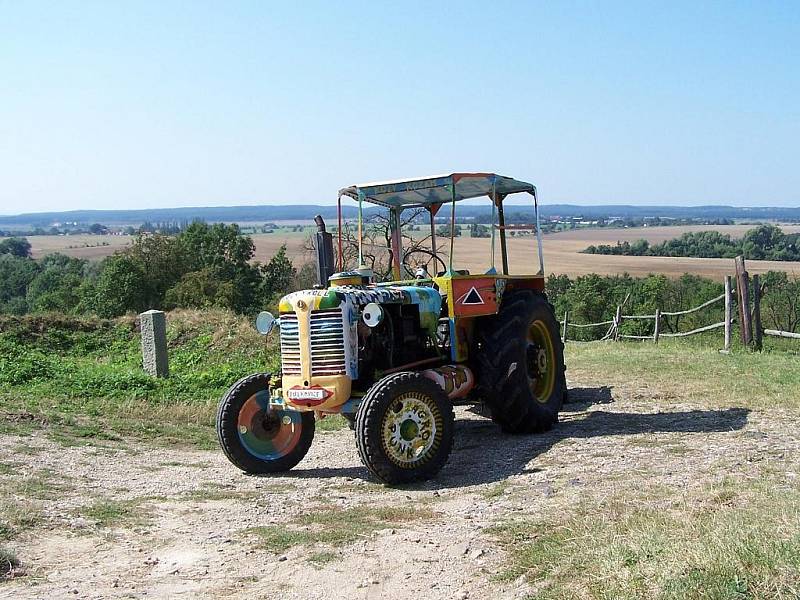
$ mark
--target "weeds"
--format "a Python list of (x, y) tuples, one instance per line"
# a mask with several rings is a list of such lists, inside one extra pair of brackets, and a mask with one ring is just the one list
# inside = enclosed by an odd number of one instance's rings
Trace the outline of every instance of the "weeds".
[(320, 544), (335, 547), (349, 544), (357, 540), (368, 536), (375, 531), (389, 527), (394, 524), (417, 520), (432, 519), (436, 514), (428, 509), (409, 507), (369, 507), (362, 506), (345, 509), (323, 507), (296, 517), (289, 524), (257, 527), (245, 530), (245, 534), (255, 535), (264, 549), (276, 553), (281, 553), (294, 546)]
[(77, 509), (78, 515), (94, 521), (101, 528), (120, 527), (129, 527), (144, 524), (148, 518), (141, 506), (142, 499), (123, 501), (104, 499)]
[(1, 581), (11, 576), (15, 570), (19, 568), (20, 562), (15, 552), (9, 548), (0, 547), (0, 581)]
[(536, 597), (545, 599), (590, 598), (638, 599), (643, 598), (706, 598), (795, 597), (786, 590), (800, 591), (800, 522), (796, 519), (800, 506), (800, 491), (776, 490), (774, 485), (754, 485), (742, 490), (742, 484), (729, 483), (705, 489), (691, 497), (665, 503), (666, 498), (653, 499), (620, 496), (594, 503), (588, 501), (569, 516), (548, 520), (513, 522), (494, 528), (493, 533), (509, 552), (510, 564), (500, 575), (503, 580), (524, 576), (536, 590)]

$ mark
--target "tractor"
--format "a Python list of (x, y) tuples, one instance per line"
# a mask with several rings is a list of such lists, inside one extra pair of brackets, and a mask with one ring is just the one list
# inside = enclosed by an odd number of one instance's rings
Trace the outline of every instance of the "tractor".
[[(250, 474), (283, 473), (298, 464), (308, 451), (314, 437), (316, 420), (332, 414), (342, 414), (352, 427), (361, 460), (373, 476), (389, 485), (432, 479), (445, 464), (453, 446), (455, 404), (481, 404), (505, 433), (520, 434), (548, 431), (556, 422), (567, 392), (562, 341), (554, 312), (544, 293), (544, 268), (536, 186), (494, 173), (455, 173), (447, 175), (355, 185), (338, 191), (338, 254), (333, 252), (333, 236), (317, 216), (316, 248), (319, 283), (312, 289), (293, 292), (280, 299), (278, 317), (262, 311), (255, 324), (262, 335), (279, 330), (281, 357), (280, 373), (255, 373), (236, 382), (220, 401), (216, 429), (223, 452), (236, 467)], [(491, 201), (491, 265), (481, 274), (454, 267), (457, 202), (486, 196)], [(536, 236), (536, 248), (530, 238), (527, 263), (539, 268), (535, 275), (510, 275), (507, 232), (521, 226), (505, 224), (504, 201), (509, 195), (522, 193), (532, 195), (535, 221), (528, 229)], [(382, 207), (388, 221), (390, 281), (381, 281), (364, 263), (364, 202)], [(403, 252), (400, 214), (414, 208), (430, 223), (430, 247)], [(357, 238), (358, 264), (348, 270), (343, 253), (342, 197), (358, 202)], [(436, 216), (443, 207), (449, 212), (449, 252), (437, 252)], [(500, 273), (495, 266), (495, 241), (499, 237)], [(524, 244), (521, 234), (512, 241)]]

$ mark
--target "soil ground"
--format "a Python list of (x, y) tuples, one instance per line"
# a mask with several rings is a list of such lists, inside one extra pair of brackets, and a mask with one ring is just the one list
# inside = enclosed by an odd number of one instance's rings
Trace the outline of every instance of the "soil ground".
[(670, 489), (688, 492), (729, 477), (757, 478), (761, 468), (787, 469), (786, 461), (800, 454), (800, 427), (793, 411), (708, 406), (692, 396), (671, 395), (641, 382), (605, 387), (600, 376), (569, 381), (571, 400), (555, 429), (545, 435), (503, 436), (491, 422), (461, 407), (457, 412), (456, 442), (449, 462), (436, 481), (395, 490), (374, 483), (360, 464), (350, 429), (319, 432), (309, 454), (296, 469), (280, 477), (248, 477), (235, 470), (218, 451), (171, 450), (131, 440), (64, 447), (40, 432), (28, 437), (0, 436), (0, 454), (5, 465), (0, 481), (5, 486), (39, 477), (41, 484), (18, 497), (42, 512), (43, 523), (14, 542), (25, 576), (0, 584), (0, 598), (285, 598), (289, 599), (426, 597), (431, 598), (523, 598), (534, 591), (525, 577), (498, 579), (510, 559), (491, 529), (521, 519), (571, 511), (578, 503), (599, 503), (621, 491)]

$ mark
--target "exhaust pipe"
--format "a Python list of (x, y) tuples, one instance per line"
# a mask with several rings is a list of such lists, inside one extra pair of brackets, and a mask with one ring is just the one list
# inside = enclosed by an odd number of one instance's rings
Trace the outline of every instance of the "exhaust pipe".
[(316, 215), (313, 220), (317, 226), (317, 231), (315, 234), (315, 246), (317, 257), (317, 268), (318, 284), (323, 288), (327, 287), (329, 278), (333, 274), (335, 269), (334, 262), (334, 256), (332, 242), (332, 235), (326, 231), (325, 223), (321, 215)]

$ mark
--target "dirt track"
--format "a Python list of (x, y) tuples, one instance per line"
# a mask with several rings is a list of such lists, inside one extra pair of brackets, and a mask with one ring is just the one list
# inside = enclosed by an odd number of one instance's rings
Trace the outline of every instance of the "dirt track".
[[(423, 594), (429, 598), (520, 598), (532, 591), (522, 580), (498, 581), (505, 557), (487, 527), (515, 520), (567, 511), (582, 500), (602, 499), (621, 490), (663, 485), (687, 489), (723, 479), (732, 469), (744, 477), (754, 468), (753, 458), (783, 451), (790, 457), (800, 450), (796, 428), (789, 431), (774, 410), (768, 415), (739, 408), (713, 410), (673, 403), (670, 398), (653, 398), (648, 388), (607, 389), (571, 381), (572, 399), (556, 429), (545, 435), (518, 437), (501, 435), (491, 422), (459, 408), (454, 453), (438, 480), (407, 489), (391, 489), (373, 483), (360, 465), (349, 429), (319, 434), (308, 457), (287, 476), (264, 478), (242, 476), (216, 451), (173, 451), (130, 443), (108, 442), (101, 446), (61, 447), (41, 433), (30, 438), (0, 437), (0, 454), (14, 469), (14, 474), (0, 476), (0, 483), (45, 472), (56, 475), (63, 489), (36, 502), (44, 511), (47, 524), (13, 542), (28, 575), (0, 585), (0, 598), (370, 598), (412, 597)], [(427, 517), (374, 530), (338, 548), (298, 546), (276, 553), (264, 549), (257, 537), (244, 532), (250, 527), (291, 522), (300, 515), (331, 508), (345, 512), (408, 505), (426, 509)], [(80, 516), (80, 507), (100, 498), (130, 501), (141, 514), (130, 522), (105, 527), (94, 518)], [(312, 563), (313, 554), (328, 550), (325, 564)]]

